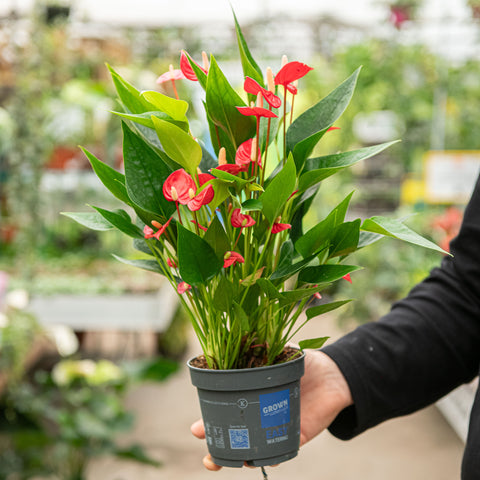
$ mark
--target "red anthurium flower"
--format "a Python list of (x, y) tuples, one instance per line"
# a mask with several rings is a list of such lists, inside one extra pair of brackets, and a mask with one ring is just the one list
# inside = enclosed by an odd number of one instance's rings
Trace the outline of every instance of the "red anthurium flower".
[(182, 281), (177, 286), (177, 293), (181, 295), (192, 288), (191, 285), (187, 284), (186, 282)]
[[(252, 149), (253, 139), (249, 139), (241, 144), (236, 151), (235, 162), (238, 165), (249, 165), (252, 161)], [(258, 165), (261, 165), (261, 152), (259, 148), (258, 150), (257, 161)]]
[(184, 79), (186, 78), (180, 69), (172, 69), (168, 71), (159, 76), (156, 81), (157, 84), (161, 84), (172, 80), (177, 80)]
[(250, 227), (254, 225), (256, 223), (255, 221), (250, 215), (242, 214), (240, 208), (238, 208), (233, 210), (231, 218), (231, 223), (233, 227), (238, 228)]
[(245, 261), (243, 257), (243, 256), (236, 252), (232, 251), (227, 251), (224, 256), (224, 268), (227, 268), (238, 263), (244, 263)]
[[(192, 67), (191, 66), (187, 56), (185, 52), (183, 50), (181, 53), (180, 61), (180, 65), (181, 71), (186, 79), (193, 81), (198, 81), (198, 79)], [(199, 65), (195, 62), (196, 65), (206, 74), (208, 74), (208, 71), (204, 68)]]
[(168, 201), (174, 201), (183, 205), (187, 205), (191, 211), (198, 211), (202, 206), (211, 202), (214, 196), (214, 192), (213, 188), (210, 184), (197, 195), (196, 194), (197, 188), (193, 179), (184, 169), (178, 169), (168, 176), (163, 185), (163, 194)]
[(171, 268), (177, 268), (177, 266), (176, 262), (172, 260), (169, 257), (167, 260), (167, 265)]
[(209, 229), (205, 227), (196, 221), (195, 220), (191, 220), (191, 223), (194, 223), (196, 225), (202, 230), (206, 232)]
[(352, 283), (352, 280), (350, 274), (346, 274), (346, 275), (342, 277), (344, 279), (351, 283)]
[(207, 173), (200, 173), (196, 176), (198, 177), (199, 185), (201, 186), (208, 182), (209, 181), (216, 178), (212, 175)]
[(285, 64), (280, 70), (275, 77), (275, 85), (282, 85), (286, 87), (293, 82), (306, 75), (310, 71), (314, 69), (303, 63), (297, 61), (293, 61)]
[(293, 82), (295, 83), (290, 83), (286, 85), (286, 89), (293, 95), (295, 95), (298, 93), (298, 89), (296, 85), (297, 82)]
[(174, 201), (186, 206), (191, 199), (190, 191), (196, 192), (196, 186), (192, 177), (183, 169), (178, 169), (168, 176), (163, 185), (163, 194), (168, 201)]
[(218, 170), (224, 171), (233, 175), (236, 175), (240, 173), (248, 170), (248, 165), (247, 165), (226, 164), (220, 165), (214, 168)]
[(246, 76), (244, 84), (244, 90), (248, 93), (255, 95), (261, 92), (263, 97), (272, 108), (279, 108), (281, 105), (281, 99), (273, 93), (263, 87), (257, 82), (253, 79)]
[(331, 126), (333, 127), (328, 128), (327, 132), (335, 130), (339, 130), (341, 128), (339, 127), (335, 127)]
[(243, 115), (248, 116), (256, 116), (258, 120), (261, 117), (271, 117), (269, 118), (277, 117), (277, 115), (271, 111), (265, 108), (261, 107), (254, 106), (252, 107), (240, 107), (236, 106), (237, 110)]
[(277, 219), (279, 221), (275, 221), (273, 225), (271, 230), (272, 234), (275, 234), (291, 228), (291, 224), (282, 223)]
[(188, 208), (192, 211), (196, 211), (200, 209), (204, 205), (208, 204), (213, 200), (214, 196), (214, 190), (211, 184), (207, 186), (207, 187), (200, 191), (199, 195), (194, 195), (194, 191), (190, 191), (191, 198), (187, 204)]

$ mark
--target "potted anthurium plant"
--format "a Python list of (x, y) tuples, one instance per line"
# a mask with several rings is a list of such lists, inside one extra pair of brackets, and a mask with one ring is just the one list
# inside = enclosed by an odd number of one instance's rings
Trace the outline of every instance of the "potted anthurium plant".
[[(385, 236), (440, 250), (399, 221), (381, 217), (347, 220), (347, 211), (352, 193), (334, 207), (330, 214), (304, 233), (302, 223), (322, 182), (334, 174), (389, 147), (390, 143), (319, 157), (311, 157), (316, 144), (329, 132), (350, 101), (359, 70), (323, 99), (295, 118), (292, 112), (298, 90), (297, 81), (312, 69), (299, 61), (286, 62), (275, 75), (268, 68), (265, 76), (252, 57), (235, 17), (236, 31), (244, 74), (243, 94), (239, 94), (229, 83), (213, 56), (200, 67), (186, 52), (181, 52), (180, 69), (172, 69), (158, 79), (173, 88), (175, 98), (153, 91), (140, 92), (110, 67), (122, 110), (115, 113), (122, 119), (125, 174), (115, 170), (83, 150), (106, 188), (127, 206), (127, 210), (108, 211), (95, 205), (93, 213), (66, 213), (75, 220), (97, 230), (117, 229), (133, 238), (133, 244), (143, 257), (120, 261), (160, 273), (172, 284), (188, 314), (204, 353), (189, 362), (193, 384), (198, 387), (208, 446), (216, 464), (231, 466), (275, 464), (296, 456), (299, 444), (299, 380), (303, 373), (303, 348), (320, 348), (327, 337), (304, 340), (296, 350), (286, 345), (307, 321), (344, 305), (348, 300), (311, 305), (323, 289), (337, 281), (347, 278), (360, 267), (345, 262), (350, 254)], [(198, 82), (205, 91), (205, 112), (214, 151), (208, 150), (191, 129), (187, 117), (188, 102), (178, 98), (175, 82), (182, 78)]]

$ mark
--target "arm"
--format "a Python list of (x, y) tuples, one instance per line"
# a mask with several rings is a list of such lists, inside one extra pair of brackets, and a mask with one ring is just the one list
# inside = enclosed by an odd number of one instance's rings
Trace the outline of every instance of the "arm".
[(451, 244), (453, 257), (445, 257), (440, 268), (434, 269), (428, 278), (414, 288), (407, 297), (393, 306), (391, 312), (378, 321), (358, 328), (335, 343), (322, 350), (338, 364), (350, 387), (355, 404), (342, 411), (330, 427), (330, 431), (339, 438), (348, 439), (389, 418), (410, 413), (432, 403), (459, 385), (469, 381), (477, 375), (480, 361), (480, 186), (477, 180), (477, 185), (466, 211), (459, 235)]

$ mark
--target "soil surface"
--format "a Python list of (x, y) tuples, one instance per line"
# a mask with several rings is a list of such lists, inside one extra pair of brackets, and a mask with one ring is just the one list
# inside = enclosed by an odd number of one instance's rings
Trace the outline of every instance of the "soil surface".
[[(267, 365), (267, 357), (264, 355), (257, 355), (253, 353), (246, 357), (243, 363), (245, 364), (245, 368), (255, 368), (262, 367)], [(281, 354), (276, 357), (273, 363), (274, 365), (277, 364), (284, 363), (292, 359), (298, 357), (299, 350), (291, 347), (285, 347)], [(204, 355), (200, 355), (192, 360), (190, 363), (193, 367), (205, 369), (209, 369), (210, 368)]]

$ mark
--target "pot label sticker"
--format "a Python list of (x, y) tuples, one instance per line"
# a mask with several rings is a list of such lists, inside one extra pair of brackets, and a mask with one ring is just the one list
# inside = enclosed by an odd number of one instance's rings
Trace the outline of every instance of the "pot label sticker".
[(229, 432), (230, 442), (231, 449), (249, 449), (250, 447), (249, 438), (249, 434), (248, 429), (229, 429), (228, 432)]
[(284, 390), (267, 394), (259, 395), (260, 404), (261, 422), (262, 428), (270, 428), (288, 424), (290, 421), (290, 405), (289, 401), (290, 393), (290, 389)]

